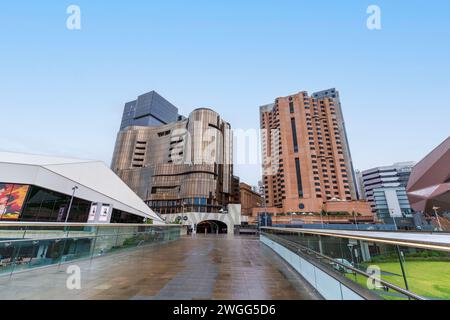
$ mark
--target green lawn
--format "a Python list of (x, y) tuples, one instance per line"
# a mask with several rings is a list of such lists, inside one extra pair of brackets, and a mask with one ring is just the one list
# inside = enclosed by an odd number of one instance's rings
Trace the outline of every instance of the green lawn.
[[(406, 261), (405, 268), (410, 291), (425, 297), (444, 299), (450, 299), (450, 262), (428, 261)], [(401, 275), (401, 269), (399, 263), (380, 263), (379, 266), (384, 271), (395, 273)], [(402, 277), (394, 276), (382, 276), (382, 278), (399, 286), (404, 287), (404, 282)]]
[[(441, 299), (450, 299), (450, 262), (430, 261), (411, 261), (405, 263), (409, 290), (417, 294), (428, 298)], [(373, 263), (380, 267), (382, 271), (397, 274), (399, 275), (382, 275), (382, 279), (405, 289), (405, 286), (400, 265), (396, 262)], [(366, 287), (367, 278), (358, 275), (357, 282)], [(346, 276), (350, 279), (355, 280), (353, 275), (350, 274)], [(387, 298), (393, 298), (391, 297), (384, 296)]]

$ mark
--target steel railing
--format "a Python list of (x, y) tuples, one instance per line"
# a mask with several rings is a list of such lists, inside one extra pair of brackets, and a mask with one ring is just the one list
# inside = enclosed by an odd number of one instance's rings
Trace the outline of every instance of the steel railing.
[[(374, 276), (370, 274), (352, 266), (343, 263), (335, 259), (325, 255), (310, 248), (304, 246), (296, 242), (292, 241), (286, 239), (273, 234), (264, 232), (264, 230), (261, 230), (261, 234), (278, 243), (289, 249), (294, 249), (294, 252), (303, 257), (306, 258), (306, 256), (301, 254), (303, 252), (314, 255), (328, 261), (332, 264), (340, 266), (344, 270), (350, 270), (355, 273), (365, 277), (369, 279)], [(428, 299), (398, 286), (382, 279), (377, 279), (378, 282), (386, 287), (402, 294), (409, 298), (416, 300), (428, 300)], [(330, 270), (326, 270), (325, 268), (320, 268), (320, 269), (330, 275)], [(312, 258), (309, 255), (308, 258)], [(321, 263), (320, 265), (324, 267)]]

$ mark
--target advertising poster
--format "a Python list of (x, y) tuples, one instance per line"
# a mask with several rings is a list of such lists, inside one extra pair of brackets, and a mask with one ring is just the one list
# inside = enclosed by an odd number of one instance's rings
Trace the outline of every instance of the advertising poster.
[(93, 222), (95, 221), (98, 208), (98, 204), (97, 203), (93, 203), (91, 206), (90, 213), (89, 212), (88, 222)]
[(65, 206), (61, 206), (58, 211), (57, 222), (64, 222), (65, 220), (65, 216), (66, 208)]
[(20, 214), (22, 210), (27, 193), (28, 193), (29, 187), (28, 185), (8, 184), (0, 183), (0, 220), (15, 221), (19, 220)]
[(99, 218), (99, 222), (108, 222), (109, 213), (110, 209), (110, 205), (108, 204), (103, 204), (101, 208), (101, 210)]

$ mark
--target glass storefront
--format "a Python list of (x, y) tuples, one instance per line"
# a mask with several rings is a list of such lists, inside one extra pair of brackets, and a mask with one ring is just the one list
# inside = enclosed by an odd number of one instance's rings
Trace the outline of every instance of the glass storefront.
[[(35, 186), (31, 186), (21, 215), (19, 220), (24, 221), (56, 222), (64, 222), (66, 217), (71, 198), (71, 196), (60, 193)], [(91, 205), (91, 202), (74, 197), (69, 216), (68, 222), (86, 222), (88, 218)]]
[[(33, 185), (28, 185), (5, 183), (0, 182), (0, 221), (44, 222), (65, 222), (69, 209), (71, 199), (71, 195), (64, 194)], [(74, 223), (84, 223), (88, 221), (89, 216), (93, 202), (75, 197), (74, 196), (67, 222)], [(121, 210), (113, 209), (110, 223), (143, 223), (145, 218)]]
[(136, 224), (141, 223), (144, 221), (144, 217), (134, 215), (127, 212), (116, 209), (113, 209), (112, 217), (110, 222), (113, 223), (132, 223)]

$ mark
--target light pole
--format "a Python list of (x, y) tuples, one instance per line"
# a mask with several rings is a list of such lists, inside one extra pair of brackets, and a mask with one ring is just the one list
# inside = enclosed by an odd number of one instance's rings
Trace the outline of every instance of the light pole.
[(354, 208), (353, 207), (352, 214), (354, 218), (356, 229), (359, 230), (357, 221), (356, 216), (357, 215)]
[(73, 191), (71, 199), (69, 204), (68, 211), (66, 216), (65, 223), (69, 222), (68, 221), (68, 220), (70, 213), (74, 197), (75, 193), (78, 188), (78, 186), (74, 186), (72, 189)]
[[(262, 181), (262, 185), (263, 193), (262, 197), (264, 202), (264, 210), (265, 226), (267, 226), (267, 213), (266, 194), (266, 187), (264, 181)], [(257, 230), (260, 235), (261, 231), (261, 212), (258, 211), (257, 214), (257, 226), (258, 230)], [(264, 173), (263, 171), (262, 173)]]
[[(354, 244), (350, 243), (348, 243), (347, 246), (349, 250), (351, 255), (352, 265), (352, 266), (356, 268), (356, 266), (354, 256), (353, 247), (354, 249)], [(356, 281), (357, 275), (355, 271), (352, 271), (355, 278), (355, 282)]]
[(391, 211), (391, 216), (393, 220), (396, 232), (398, 229), (395, 218), (394, 213), (395, 212), (394, 209), (389, 210)]
[(321, 228), (324, 229), (324, 223), (323, 218), (322, 211), (320, 211), (321, 223)]
[(435, 214), (439, 227), (440, 231), (444, 231), (443, 230), (438, 214), (438, 212), (437, 212), (440, 208), (441, 207), (434, 206), (432, 209), (434, 210)]

